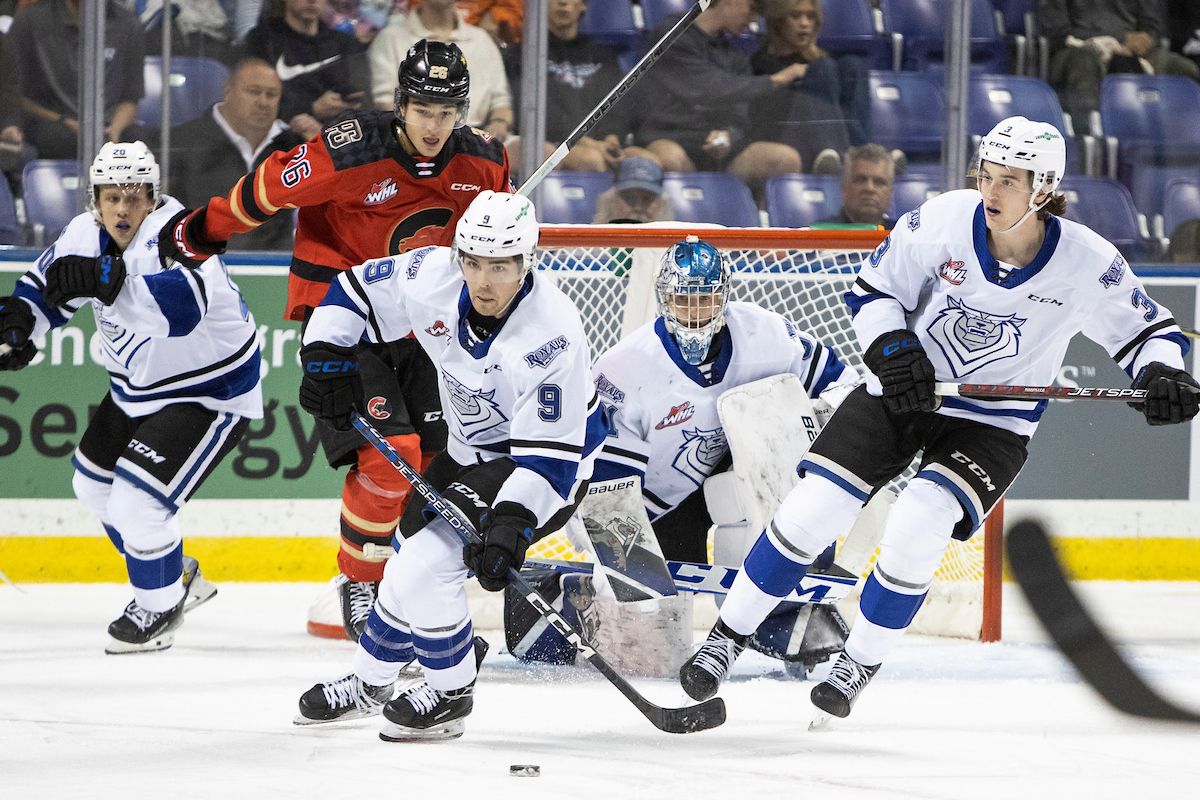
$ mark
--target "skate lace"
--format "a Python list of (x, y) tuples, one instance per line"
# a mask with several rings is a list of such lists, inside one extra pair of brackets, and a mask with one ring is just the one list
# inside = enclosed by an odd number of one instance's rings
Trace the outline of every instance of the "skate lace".
[(357, 623), (367, 618), (372, 610), (376, 597), (375, 584), (367, 582), (350, 582), (349, 589), (350, 616), (352, 622)]
[(359, 709), (370, 708), (382, 705), (383, 704), (364, 692), (361, 680), (355, 675), (348, 675), (336, 681), (322, 684), (322, 691), (326, 701), (331, 708), (341, 709), (352, 705)]
[(707, 672), (717, 679), (723, 678), (742, 649), (731, 639), (723, 636), (716, 639), (709, 639), (702, 644), (693, 661), (694, 665)]
[(442, 694), (424, 682), (404, 692), (404, 699), (421, 715), (429, 714), (441, 700)]
[(154, 612), (146, 609), (138, 605), (136, 601), (131, 601), (127, 606), (124, 612), (124, 616), (134, 623), (141, 630), (146, 630), (153, 625), (164, 612)]
[(836, 661), (825, 681), (849, 698), (854, 698), (870, 680), (872, 674), (850, 658), (843, 656)]

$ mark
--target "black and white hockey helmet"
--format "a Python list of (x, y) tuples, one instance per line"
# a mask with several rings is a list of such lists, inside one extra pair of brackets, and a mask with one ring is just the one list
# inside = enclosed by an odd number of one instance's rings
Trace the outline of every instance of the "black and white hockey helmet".
[(456, 44), (426, 39), (422, 39), (410, 47), (399, 68), (395, 102), (397, 117), (402, 114), (407, 98), (456, 106), (459, 112), (459, 126), (465, 121), (469, 102), (470, 77), (465, 56)]

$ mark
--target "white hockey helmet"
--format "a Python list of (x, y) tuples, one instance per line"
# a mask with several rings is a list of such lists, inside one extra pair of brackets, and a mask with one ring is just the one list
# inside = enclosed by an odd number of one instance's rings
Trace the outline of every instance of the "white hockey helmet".
[(90, 206), (95, 213), (99, 187), (109, 185), (149, 185), (151, 189), (151, 203), (157, 204), (160, 188), (160, 169), (153, 154), (143, 141), (129, 142), (108, 142), (103, 145), (89, 168)]
[(540, 233), (533, 203), (523, 195), (484, 190), (473, 200), (457, 223), (454, 239), (455, 261), (463, 253), (492, 258), (521, 256), (523, 276), (536, 265), (536, 248)]
[[(731, 276), (731, 268), (721, 252), (711, 244), (692, 235), (670, 247), (662, 258), (656, 281), (656, 293), (659, 312), (685, 360), (692, 365), (701, 364), (707, 355), (713, 338), (723, 328), (728, 297), (728, 287)], [(690, 313), (712, 310), (712, 317), (700, 325), (693, 320), (681, 318), (678, 313), (680, 297), (686, 298), (683, 307)]]
[[(1042, 192), (1053, 194), (1063, 177), (1066, 165), (1065, 142), (1061, 133), (1051, 124), (1029, 120), (1022, 116), (1013, 116), (1000, 121), (981, 141), (975, 167), (976, 175), (982, 162), (987, 161), (1015, 168), (1029, 170), (1032, 174), (1033, 197)], [(1036, 207), (1031, 196), (1030, 208)]]

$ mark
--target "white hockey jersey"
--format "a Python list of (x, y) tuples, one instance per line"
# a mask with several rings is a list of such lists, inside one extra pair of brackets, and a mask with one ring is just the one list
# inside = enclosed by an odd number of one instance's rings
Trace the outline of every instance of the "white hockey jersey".
[[(1047, 220), (1045, 241), (1033, 261), (1024, 267), (1003, 266), (990, 253), (981, 195), (972, 189), (943, 193), (903, 216), (891, 233), (864, 262), (846, 299), (854, 316), (854, 327), (864, 353), (881, 334), (902, 328), (915, 331), (942, 382), (1050, 386), (1058, 375), (1071, 337), (1080, 332), (1103, 347), (1132, 378), (1143, 365), (1155, 360), (1180, 369), (1189, 345), (1168, 309), (1151, 299), (1116, 247), (1085, 226), (1052, 216)], [(978, 421), (1031, 437), (1048, 401), (945, 398), (938, 413)], [(877, 397), (882, 391), (876, 376), (868, 375), (868, 390)]]
[(259, 349), (254, 318), (218, 256), (210, 259), (197, 269), (160, 267), (156, 240), (161, 227), (183, 207), (175, 199), (164, 195), (160, 204), (145, 220), (122, 255), (128, 275), (115, 301), (107, 306), (97, 300), (76, 299), (61, 307), (48, 306), (43, 296), (46, 269), (58, 258), (68, 255), (95, 257), (104, 253), (112, 239), (89, 211), (76, 216), (40, 258), (36, 267), (21, 277), (13, 294), (32, 306), (36, 320), (34, 336), (43, 336), (52, 328), (65, 325), (74, 312), (89, 304), (94, 314), (113, 399), (124, 412), (134, 417), (146, 416), (174, 403), (195, 403), (211, 410), (255, 419), (262, 416)]
[(476, 342), (466, 328), (470, 301), (460, 270), (452, 261), (450, 247), (426, 247), (395, 257), (372, 260), (341, 273), (309, 320), (304, 336), (305, 344), (321, 341), (351, 347), (363, 339), (377, 343), (396, 341), (412, 332), (438, 368), (440, 399), (449, 431), (447, 451), (460, 465), (509, 455), (518, 466), (502, 486), (494, 502), (514, 501), (532, 511), (542, 525), (572, 497), (579, 481), (591, 478), (594, 459), (606, 432), (590, 369), (590, 349), (577, 308), (565, 295), (536, 271), (529, 275), (506, 316), (485, 341)]
[(638, 329), (598, 358), (593, 370), (597, 387), (608, 416), (609, 434), (596, 469), (597, 480), (633, 474), (643, 474), (643, 496), (648, 514), (652, 519), (672, 509), (695, 491), (729, 451), (717, 409), (718, 397), (727, 390), (766, 377), (789, 372), (798, 376), (810, 397), (816, 397), (832, 384), (857, 381), (858, 374), (842, 364), (836, 353), (780, 315), (746, 302), (729, 302), (719, 353), (708, 371), (686, 363), (661, 316)]

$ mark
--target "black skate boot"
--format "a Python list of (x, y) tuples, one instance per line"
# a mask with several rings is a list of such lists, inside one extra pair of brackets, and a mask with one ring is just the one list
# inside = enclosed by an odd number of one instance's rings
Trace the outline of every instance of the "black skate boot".
[(864, 666), (850, 657), (843, 651), (838, 656), (829, 674), (825, 680), (813, 687), (810, 696), (811, 702), (820, 712), (840, 718), (844, 718), (848, 716), (858, 696), (876, 673), (881, 665)]
[(344, 576), (339, 576), (338, 588), (343, 624), (348, 638), (356, 643), (365, 629), (368, 617), (374, 605), (377, 596), (379, 583), (373, 582), (358, 582), (352, 581)]
[(393, 684), (376, 686), (364, 683), (357, 675), (351, 673), (335, 680), (318, 683), (304, 693), (299, 700), (300, 715), (293, 720), (296, 725), (309, 725), (362, 718), (379, 714), (383, 706), (392, 696), (394, 688)]
[(727, 627), (723, 621), (719, 620), (696, 652), (681, 667), (679, 675), (682, 687), (688, 696), (699, 702), (707, 700), (715, 695), (721, 682), (728, 673), (736, 659), (745, 648), (748, 636), (737, 634)]
[(104, 651), (108, 654), (122, 654), (160, 651), (171, 647), (173, 643), (173, 631), (183, 623), (186, 595), (176, 606), (164, 612), (154, 612), (141, 607), (135, 599), (127, 605), (122, 616), (112, 622), (107, 628), (111, 639)]
[(423, 681), (407, 689), (384, 706), (383, 713), (385, 724), (379, 735), (381, 740), (389, 742), (432, 741), (452, 739), (462, 736), (465, 728), (464, 718), (471, 713), (473, 705), (474, 680), (467, 687), (445, 692), (434, 689)]
[(189, 612), (213, 598), (218, 592), (217, 587), (203, 577), (197, 559), (185, 554), (182, 558), (183, 563), (182, 580), (186, 594), (184, 608), (185, 612)]

